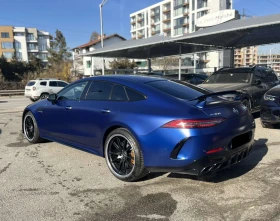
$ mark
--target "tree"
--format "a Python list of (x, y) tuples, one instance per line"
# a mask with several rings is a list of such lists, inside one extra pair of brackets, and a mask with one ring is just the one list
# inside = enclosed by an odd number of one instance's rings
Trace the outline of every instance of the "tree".
[(114, 59), (113, 61), (109, 62), (109, 67), (112, 69), (135, 69), (133, 68), (137, 67), (137, 65), (134, 61), (130, 61), (129, 59)]
[(94, 31), (94, 33), (93, 31), (90, 37), (90, 41), (98, 40), (98, 39), (100, 35), (98, 32)]
[(68, 62), (64, 62), (62, 72), (59, 74), (58, 75), (59, 78), (68, 82), (70, 82), (73, 77), (73, 75), (71, 71), (72, 65), (72, 63)]
[(69, 49), (67, 46), (65, 38), (60, 30), (56, 30), (56, 36), (52, 42), (51, 40), (50, 47), (48, 50), (48, 51), (50, 55), (48, 58), (49, 63), (52, 65), (57, 65), (62, 63), (60, 62), (68, 61), (71, 56), (71, 52), (70, 54)]
[(176, 67), (174, 68), (178, 68), (179, 63), (179, 59), (175, 57), (165, 57), (161, 58), (156, 58), (152, 59), (152, 64), (153, 66), (157, 66), (160, 69), (164, 71), (171, 70), (169, 69)]
[(44, 65), (41, 59), (38, 58), (33, 55), (31, 55), (29, 63), (30, 69), (32, 72), (36, 72), (36, 74), (39, 74), (43, 72), (44, 66)]

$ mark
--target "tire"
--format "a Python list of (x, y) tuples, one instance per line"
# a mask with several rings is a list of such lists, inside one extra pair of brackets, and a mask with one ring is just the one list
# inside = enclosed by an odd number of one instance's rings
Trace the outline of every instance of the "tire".
[(32, 102), (36, 102), (38, 100), (34, 99), (30, 98), (30, 99)]
[(104, 149), (105, 159), (108, 167), (112, 174), (117, 178), (123, 181), (130, 182), (135, 181), (143, 177), (148, 174), (148, 171), (145, 169), (143, 155), (138, 143), (131, 133), (125, 128), (118, 128), (110, 133), (106, 139)]
[(277, 124), (263, 123), (262, 119), (261, 121), (261, 124), (263, 128), (274, 129), (279, 128), (277, 127), (278, 125)]
[(40, 97), (41, 100), (46, 99), (47, 99), (49, 94), (47, 93), (42, 93)]
[(250, 112), (251, 112), (251, 104), (250, 100), (246, 99), (244, 99), (240, 102), (246, 107), (247, 107)]
[(35, 144), (43, 141), (45, 140), (40, 137), (39, 129), (36, 121), (32, 113), (30, 111), (26, 113), (23, 120), (23, 130), (25, 138), (31, 143)]

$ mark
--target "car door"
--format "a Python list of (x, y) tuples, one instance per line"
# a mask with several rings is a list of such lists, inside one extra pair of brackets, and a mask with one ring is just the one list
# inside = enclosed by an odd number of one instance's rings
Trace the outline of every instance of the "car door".
[(40, 120), (39, 118), (41, 127), (40, 129), (42, 133), (51, 139), (55, 139), (64, 142), (71, 141), (75, 141), (77, 135), (73, 133), (73, 119), (76, 113), (76, 110), (80, 108), (81, 104), (80, 103), (80, 99), (89, 81), (81, 81), (83, 82), (78, 82), (68, 87), (63, 90), (57, 95), (58, 97), (55, 102), (48, 102), (45, 106), (40, 108), (39, 112), (41, 113)]

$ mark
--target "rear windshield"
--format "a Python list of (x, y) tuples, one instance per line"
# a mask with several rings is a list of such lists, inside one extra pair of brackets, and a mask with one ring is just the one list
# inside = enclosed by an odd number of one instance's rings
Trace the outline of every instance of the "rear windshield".
[(29, 83), (25, 86), (32, 86), (37, 82), (33, 81), (32, 81), (28, 82)]
[(187, 100), (191, 100), (209, 93), (208, 91), (201, 89), (192, 85), (187, 84), (182, 82), (176, 81), (154, 81), (150, 82), (147, 82), (146, 84), (163, 92), (177, 98)]

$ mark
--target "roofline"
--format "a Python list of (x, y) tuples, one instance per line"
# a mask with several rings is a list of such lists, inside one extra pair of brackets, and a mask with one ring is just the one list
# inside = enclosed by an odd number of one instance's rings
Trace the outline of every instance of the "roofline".
[[(92, 41), (89, 42), (84, 44), (71, 49), (71, 50), (85, 48), (95, 45), (96, 45), (96, 44), (101, 42), (101, 39), (99, 39), (99, 41), (96, 40)], [(113, 37), (117, 37), (123, 40), (124, 41), (128, 40), (127, 39), (123, 37), (116, 33), (114, 34), (112, 34), (104, 37), (103, 39), (104, 41), (109, 39)], [(93, 41), (97, 41), (97, 42), (91, 44), (89, 43), (91, 42), (95, 42)], [(87, 44), (88, 44), (90, 45), (85, 46), (83, 46)]]

